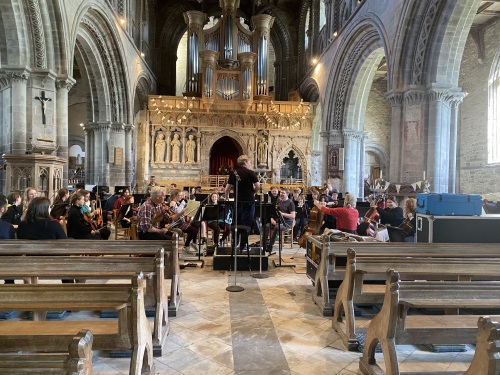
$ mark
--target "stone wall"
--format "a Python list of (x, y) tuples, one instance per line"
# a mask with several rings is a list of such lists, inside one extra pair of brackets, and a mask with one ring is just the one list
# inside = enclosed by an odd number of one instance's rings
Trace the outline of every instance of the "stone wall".
[(488, 80), (494, 55), (500, 46), (498, 36), (500, 32), (500, 21), (496, 21), (488, 27), (485, 33), (485, 55), (483, 61), (479, 62), (478, 46), (469, 34), (462, 61), (459, 84), (468, 94), (461, 106), (461, 122), (458, 136), (459, 142), (458, 157), (459, 179), (459, 193), (476, 193), (480, 194), (491, 193), (500, 191), (500, 165), (487, 165), (488, 137)]
[(391, 135), (391, 107), (386, 97), (387, 89), (387, 80), (381, 80), (379, 81), (374, 81), (370, 91), (366, 109), (364, 131), (370, 133), (368, 140), (369, 140), (370, 144), (375, 144), (384, 150), (389, 154), (389, 150)]

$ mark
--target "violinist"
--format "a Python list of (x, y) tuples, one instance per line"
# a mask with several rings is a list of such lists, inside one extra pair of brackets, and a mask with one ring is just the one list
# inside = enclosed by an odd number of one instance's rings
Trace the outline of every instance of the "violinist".
[(417, 202), (415, 198), (407, 198), (404, 203), (403, 208), (404, 213), (405, 217), (404, 221), (401, 223), (400, 227), (405, 235), (405, 242), (415, 242), (416, 215)]
[(354, 234), (357, 226), (359, 213), (356, 209), (356, 197), (352, 194), (346, 194), (344, 202), (344, 207), (327, 208), (325, 204), (315, 200), (314, 205), (321, 210), (324, 214), (335, 217), (337, 221), (337, 229), (349, 233)]
[[(327, 215), (323, 217), (324, 222), (320, 229), (320, 233), (321, 233), (326, 229), (336, 229), (337, 227), (337, 218), (333, 215)], [(332, 202), (328, 195), (322, 193), (319, 197), (319, 201), (322, 205), (323, 206), (329, 208), (336, 208), (336, 203), (338, 202)]]
[[(187, 234), (185, 242), (184, 251), (187, 255), (193, 255), (190, 246), (196, 254), (199, 250), (195, 242), (197, 237), (199, 226), (199, 222), (189, 222), (185, 214), (187, 202), (185, 199), (186, 196), (184, 191), (174, 190), (171, 193), (169, 206), (172, 212), (179, 215), (178, 221), (174, 228), (180, 228), (183, 232)], [(193, 215), (196, 213), (192, 212), (193, 213), (186, 213), (189, 215)]]
[[(282, 232), (291, 228), (296, 215), (296, 209), (293, 201), (289, 199), (289, 190), (286, 188), (282, 188), (280, 191), (279, 198), (276, 205), (276, 212), (279, 217), (271, 217), (271, 222), (266, 225), (264, 233), (264, 238), (267, 239), (267, 235), (270, 231), (269, 244), (266, 250), (267, 252), (271, 253), (275, 240), (278, 229)], [(278, 226), (278, 221), (280, 223)], [(280, 221), (283, 219), (283, 222)]]
[(125, 198), (128, 195), (130, 195), (129, 189), (128, 188), (122, 189), (124, 190), (119, 191), (120, 195), (115, 201), (113, 205), (113, 210), (120, 210), (121, 206), (124, 204)]
[(85, 199), (84, 204), (81, 208), (81, 212), (94, 229), (98, 229), (99, 231), (100, 238), (106, 240), (110, 237), (111, 232), (108, 228), (103, 226), (102, 219), (102, 211), (100, 208), (96, 208), (96, 200), (90, 200), (90, 192), (85, 190)]
[(97, 240), (101, 238), (99, 230), (92, 228), (90, 223), (86, 220), (82, 211), (82, 207), (85, 206), (85, 197), (87, 192), (90, 196), (90, 192), (83, 190), (78, 190), (71, 196), (70, 201), (71, 206), (68, 213), (67, 222), (67, 232), (69, 238), (80, 239), (93, 239)]
[[(208, 227), (214, 231), (214, 242), (216, 246), (223, 246), (223, 244), (229, 235), (231, 231), (231, 224), (232, 222), (231, 211), (227, 211), (227, 217), (224, 217), (225, 212), (222, 209), (219, 213), (219, 220), (211, 220), (207, 222)], [(216, 206), (218, 203), (219, 197), (218, 192), (212, 192), (210, 195), (209, 205)], [(221, 229), (223, 231), (223, 235), (220, 239), (220, 243), (218, 241)]]
[(58, 192), (51, 206), (50, 215), (53, 219), (59, 220), (63, 217), (66, 217), (67, 212), (69, 208), (69, 200), (70, 194), (68, 188), (61, 188)]
[[(376, 202), (372, 202), (372, 207), (376, 209), (380, 217), (381, 224), (385, 225), (389, 225), (397, 227), (403, 222), (404, 218), (403, 211), (401, 207), (399, 207), (395, 196), (390, 196), (385, 200), (386, 208), (381, 208), (377, 206)], [(377, 240), (385, 242), (389, 241), (389, 237), (387, 229), (382, 230), (378, 231), (375, 237)]]
[(134, 196), (132, 195), (125, 195), (124, 199), (124, 203), (122, 204), (117, 216), (117, 221), (119, 221), (121, 225), (122, 228), (129, 228), (131, 225), (131, 219), (134, 215), (134, 211), (133, 207), (134, 201)]
[[(181, 216), (178, 214), (173, 214), (164, 203), (166, 192), (165, 187), (156, 186), (152, 186), (150, 192), (150, 196), (140, 207), (137, 215), (138, 219), (138, 236), (140, 240), (171, 240), (173, 235), (172, 230), (171, 232), (165, 222), (171, 222)], [(166, 220), (156, 220), (157, 215), (158, 215)]]

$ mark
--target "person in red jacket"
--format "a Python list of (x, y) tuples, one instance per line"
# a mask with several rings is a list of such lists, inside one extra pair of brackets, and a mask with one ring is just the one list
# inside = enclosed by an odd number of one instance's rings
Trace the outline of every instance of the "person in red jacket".
[(314, 201), (314, 205), (321, 210), (324, 214), (328, 215), (335, 216), (337, 220), (337, 229), (349, 233), (354, 234), (358, 223), (359, 214), (356, 208), (356, 197), (352, 194), (346, 194), (344, 202), (344, 207), (333, 208), (329, 208), (325, 207), (322, 203), (316, 200)]

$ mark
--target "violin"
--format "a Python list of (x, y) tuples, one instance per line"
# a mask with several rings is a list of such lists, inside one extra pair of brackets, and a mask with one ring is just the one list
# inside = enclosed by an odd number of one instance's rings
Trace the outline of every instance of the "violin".
[(163, 222), (167, 222), (169, 217), (173, 216), (174, 213), (171, 210), (167, 203), (163, 202), (161, 205), (161, 210), (159, 211), (154, 212), (151, 218), (151, 224), (155, 224)]
[(403, 233), (408, 236), (413, 230), (414, 232), (414, 228), (410, 218), (406, 217), (404, 220), (398, 227), (399, 228), (401, 228)]

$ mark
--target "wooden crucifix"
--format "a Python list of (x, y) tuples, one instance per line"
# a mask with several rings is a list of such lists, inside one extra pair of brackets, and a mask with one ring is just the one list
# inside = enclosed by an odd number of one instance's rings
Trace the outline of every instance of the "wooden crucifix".
[(34, 99), (40, 100), (42, 107), (42, 122), (44, 126), (46, 123), (46, 106), (47, 102), (53, 100), (45, 96), (45, 91), (41, 91), (41, 96), (34, 97), (36, 98)]

